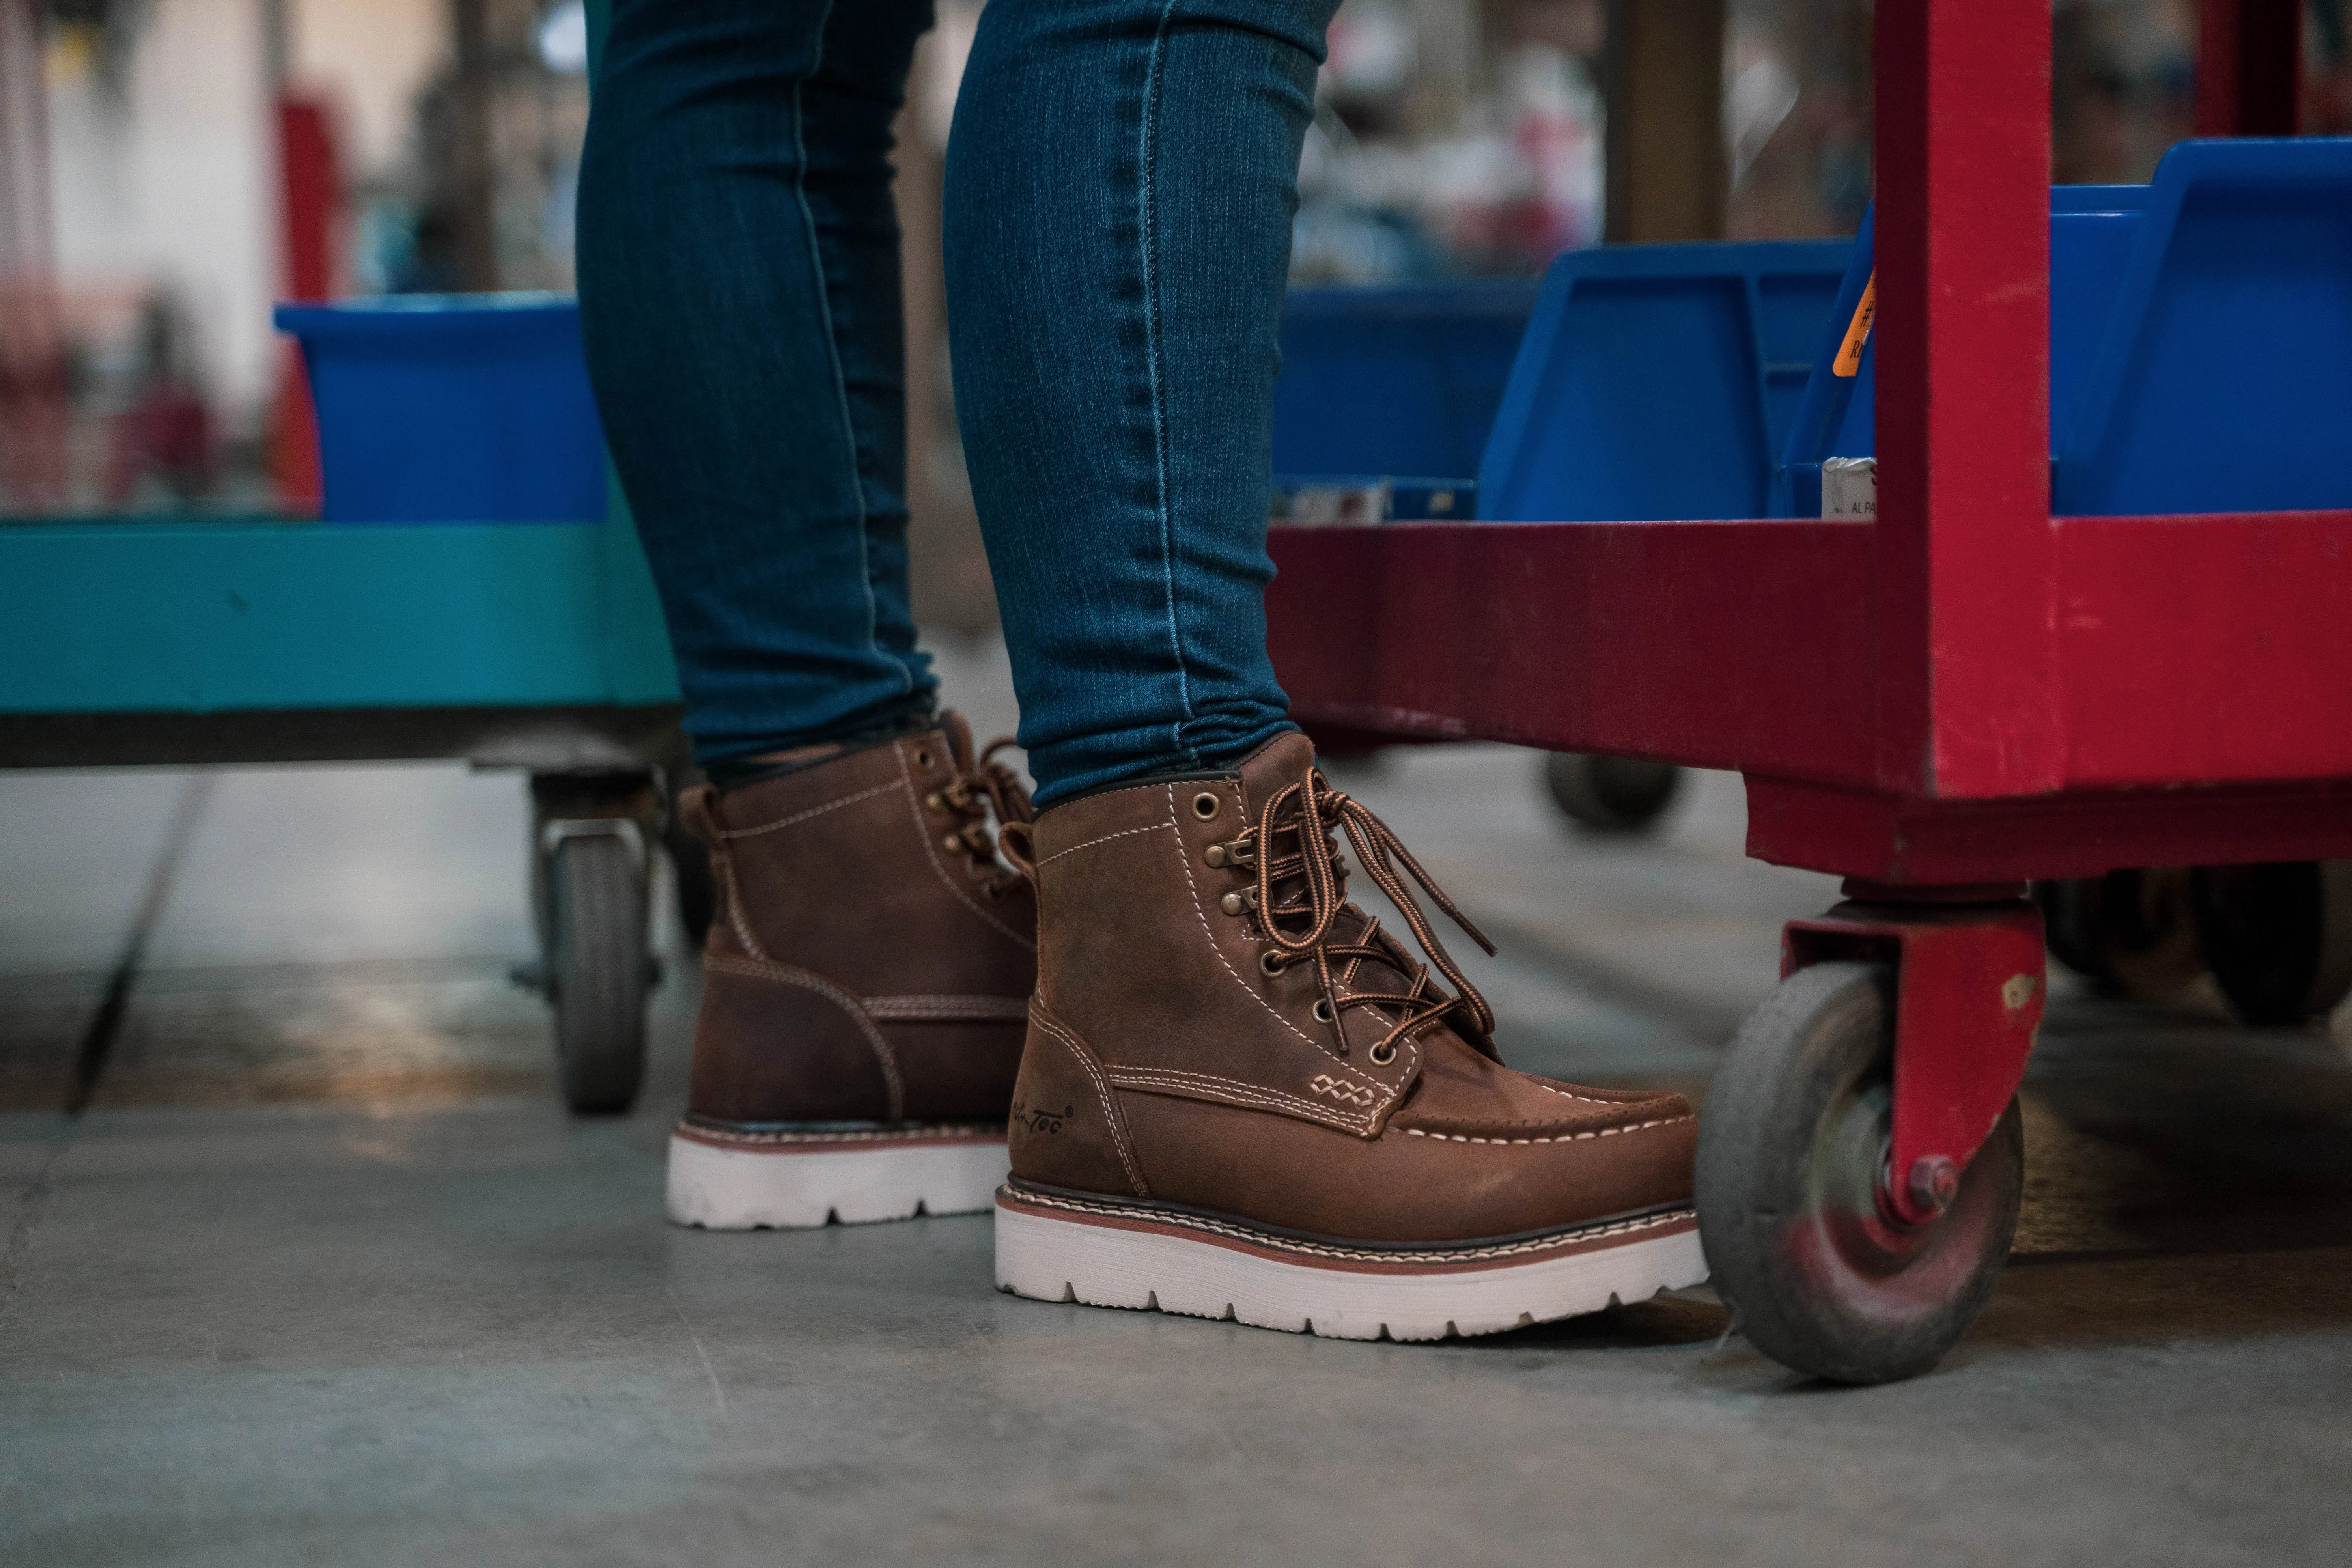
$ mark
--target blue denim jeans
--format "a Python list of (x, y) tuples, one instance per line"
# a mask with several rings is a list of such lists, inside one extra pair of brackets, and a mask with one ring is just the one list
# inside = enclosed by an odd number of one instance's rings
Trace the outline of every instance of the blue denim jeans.
[[(994, 0), (983, 11), (950, 138), (945, 235), (956, 399), (1042, 805), (1131, 777), (1223, 767), (1290, 725), (1264, 645), (1271, 398), (1297, 162), (1333, 0)], [(719, 767), (769, 751), (885, 730), (931, 712), (937, 688), (910, 622), (907, 580), (902, 321), (888, 153), (914, 40), (930, 21), (929, 0), (614, 0), (583, 158), (577, 247), (583, 324), (605, 432), (663, 596), (698, 758)]]

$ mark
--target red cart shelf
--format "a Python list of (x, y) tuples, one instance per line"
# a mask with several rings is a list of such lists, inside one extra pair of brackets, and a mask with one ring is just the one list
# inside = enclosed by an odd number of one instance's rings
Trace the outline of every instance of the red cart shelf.
[[(1750, 854), (1849, 878), (1847, 905), (1790, 931), (1787, 986), (1745, 1031), (1709, 1099), (1698, 1201), (1719, 1283), (1759, 1346), (1807, 1371), (1863, 1382), (1922, 1370), (1958, 1336), (1990, 1289), (2017, 1211), (2012, 1102), (2044, 990), (2039, 920), (2021, 884), (2129, 867), (2352, 858), (2352, 510), (2149, 518), (2051, 516), (2049, 506), (2050, 12), (2045, 0), (1906, 0), (1879, 6), (1876, 47), (1879, 514), (1874, 521), (1790, 520), (1454, 524), (1276, 531), (1268, 611), (1276, 668), (1302, 722), (1402, 737), (1497, 740), (1740, 771), (1748, 780)], [(2208, 0), (2202, 130), (2273, 129), (2294, 89), (2292, 5)], [(1889, 1103), (1874, 1132), (1839, 1133), (1827, 1123), (1882, 1089)], [(1847, 1075), (1827, 1101), (1786, 1107), (1805, 1072)], [(1822, 1046), (1822, 1029), (1870, 1035), (1876, 1047)]]

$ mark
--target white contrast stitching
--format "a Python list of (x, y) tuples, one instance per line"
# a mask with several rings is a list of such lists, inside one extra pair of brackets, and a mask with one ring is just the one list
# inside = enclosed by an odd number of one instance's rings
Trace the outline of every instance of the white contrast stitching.
[(1042, 1007), (1032, 1006), (1031, 1020), (1062, 1043), (1091, 1080), (1106, 1115), (1107, 1127), (1119, 1159), (1139, 1196), (1149, 1197), (1150, 1189), (1131, 1155), (1129, 1141), (1108, 1084), (1087, 1050), (1071, 1035), (1044, 1013)]
[(1024, 1190), (1006, 1189), (1000, 1197), (1020, 1205), (1161, 1225), (1223, 1236), (1273, 1250), (1364, 1263), (1396, 1264), (1439, 1264), (1488, 1261), (1554, 1249), (1564, 1246), (1688, 1222), (1695, 1211), (1681, 1208), (1653, 1215), (1561, 1231), (1520, 1241), (1482, 1247), (1399, 1252), (1337, 1246), (1276, 1236), (1202, 1215), (1064, 1198)]
[(1034, 862), (1034, 866), (1041, 867), (1071, 853), (1120, 837), (1159, 831), (1161, 825), (1156, 823), (1146, 826), (1115, 832), (1061, 849)]
[(1283, 1111), (1360, 1135), (1368, 1134), (1370, 1117), (1350, 1117), (1323, 1105), (1258, 1087), (1190, 1074), (1157, 1073), (1149, 1069), (1111, 1069), (1111, 1080), (1123, 1088), (1179, 1093), (1254, 1108)]
[(778, 1146), (891, 1143), (917, 1141), (936, 1142), (948, 1139), (991, 1142), (1003, 1141), (1007, 1130), (1003, 1123), (940, 1123), (883, 1129), (832, 1131), (780, 1130), (762, 1131), (707, 1127), (681, 1121), (677, 1133), (688, 1139), (734, 1144)]
[(767, 961), (769, 956), (751, 931), (742, 911), (742, 904), (730, 858), (722, 845), (712, 856), (721, 884), (721, 897), (727, 911), (730, 926), (740, 942), (755, 960)]
[[(1076, 798), (1090, 802), (1106, 800), (1118, 795), (1132, 794), (1145, 794), (1156, 796), (1164, 786), (1159, 784), (1141, 784), (1099, 791), (1085, 795)], [(1196, 782), (1229, 783), (1234, 781), (1226, 778), (1204, 779)], [(1074, 800), (1062, 802), (1047, 809), (1058, 809), (1061, 805), (1076, 804)]]
[(891, 749), (898, 762), (904, 784), (909, 811), (919, 841), (922, 844), (927, 859), (941, 880), (958, 900), (982, 921), (1027, 950), (1034, 952), (1035, 943), (989, 914), (976, 903), (958, 886), (940, 861), (929, 832), (923, 821), (912, 775), (902, 746), (895, 746)]
[(800, 812), (771, 823), (740, 829), (721, 829), (719, 837), (730, 841), (777, 831), (824, 814), (898, 789), (897, 783), (886, 783)]
[(1269, 1103), (1281, 1102), (1308, 1111), (1330, 1113), (1330, 1109), (1318, 1102), (1267, 1086), (1212, 1075), (1171, 1068), (1130, 1068), (1115, 1067), (1106, 1069), (1115, 1080), (1163, 1080), (1168, 1087), (1213, 1089), (1250, 1095)]
[(1601, 1105), (1622, 1106), (1623, 1101), (1604, 1100), (1575, 1093), (1549, 1083), (1538, 1080), (1529, 1079), (1538, 1088), (1559, 1096), (1584, 1103)]
[(886, 1081), (890, 1121), (901, 1120), (904, 1109), (904, 1088), (893, 1050), (855, 996), (814, 973), (792, 968), (769, 960), (736, 958), (730, 955), (716, 954), (704, 957), (704, 968), (791, 984), (817, 993), (838, 1005), (857, 1026), (876, 1055)]
[(867, 1013), (879, 1020), (917, 1019), (930, 1021), (988, 1021), (1020, 1022), (1027, 1017), (1027, 998), (996, 995), (919, 995), (869, 996), (862, 1002)]
[(1426, 1131), (1413, 1128), (1402, 1129), (1407, 1135), (1463, 1143), (1501, 1146), (1563, 1143), (1589, 1140), (1696, 1121), (1696, 1116), (1685, 1116), (1577, 1133), (1526, 1138), (1484, 1137)]

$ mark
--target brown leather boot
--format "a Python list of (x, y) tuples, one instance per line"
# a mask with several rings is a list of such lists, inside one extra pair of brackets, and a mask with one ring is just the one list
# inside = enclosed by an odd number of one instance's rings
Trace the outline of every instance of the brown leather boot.
[[(1323, 779), (1304, 735), (1270, 742), (1232, 774), (1117, 789), (1067, 803), (1003, 834), (1008, 855), (1039, 889), (1040, 974), (1013, 1114), (1012, 1177), (997, 1199), (996, 1255), (999, 1287), (1031, 1298), (1170, 1310), (1335, 1337), (1417, 1339), (1488, 1332), (1636, 1300), (1706, 1277), (1690, 1199), (1696, 1120), (1678, 1096), (1579, 1088), (1505, 1069), (1491, 1046), (1492, 1015), (1447, 955), (1405, 884), (1405, 874), (1485, 945), (1380, 820)], [(1344, 895), (1343, 830), (1362, 869), (1398, 908), (1452, 993)]]
[(683, 817), (710, 850), (720, 905), (709, 934), (687, 1113), (670, 1142), (667, 1209), (676, 1222), (718, 1228), (805, 1226), (985, 1209), (1006, 1169), (1005, 1122), (1034, 967), (1034, 899), (1024, 881), (997, 860), (985, 818), (1025, 822), (1030, 803), (1008, 768), (972, 755), (968, 729), (952, 714), (940, 727), (832, 757), (720, 795), (705, 786), (680, 796)]

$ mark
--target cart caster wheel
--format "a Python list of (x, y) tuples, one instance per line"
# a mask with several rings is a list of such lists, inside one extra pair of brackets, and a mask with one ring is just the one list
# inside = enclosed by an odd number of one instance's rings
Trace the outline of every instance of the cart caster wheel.
[(1543, 776), (1548, 792), (1558, 808), (1580, 826), (1597, 833), (1631, 834), (1648, 829), (1674, 801), (1679, 792), (1683, 771), (1671, 764), (1596, 754), (1556, 752), (1546, 757)]
[(585, 1114), (625, 1112), (639, 1091), (645, 1067), (646, 997), (656, 972), (647, 952), (646, 892), (642, 864), (629, 844), (618, 837), (598, 834), (565, 837), (553, 845), (544, 869), (549, 926), (547, 956), (541, 978), (553, 1008), (560, 1079), (570, 1110)]
[(1884, 966), (1832, 962), (1798, 971), (1742, 1026), (1704, 1103), (1696, 1166), (1696, 1210), (1715, 1286), (1757, 1349), (1795, 1370), (1834, 1382), (1871, 1385), (1926, 1373), (1960, 1339), (1988, 1300), (2010, 1249), (2022, 1194), (2022, 1123), (2014, 1100), (1962, 1175), (1954, 1203), (1937, 1219), (1916, 1226), (1889, 1219), (1878, 1196), (1891, 1138), (1892, 972)]
[(2118, 869), (2101, 877), (2035, 883), (2032, 895), (2044, 912), (2050, 952), (2071, 969), (2134, 1000), (2161, 1000), (2174, 995), (2196, 981), (2205, 969), (2193, 907), (2190, 872), (2179, 868)]
[(2253, 1025), (2291, 1025), (2327, 1015), (2352, 991), (2352, 861), (2308, 861), (2198, 868), (2193, 877), (2195, 917), (2206, 960), (2228, 1002), (2243, 1020)]

